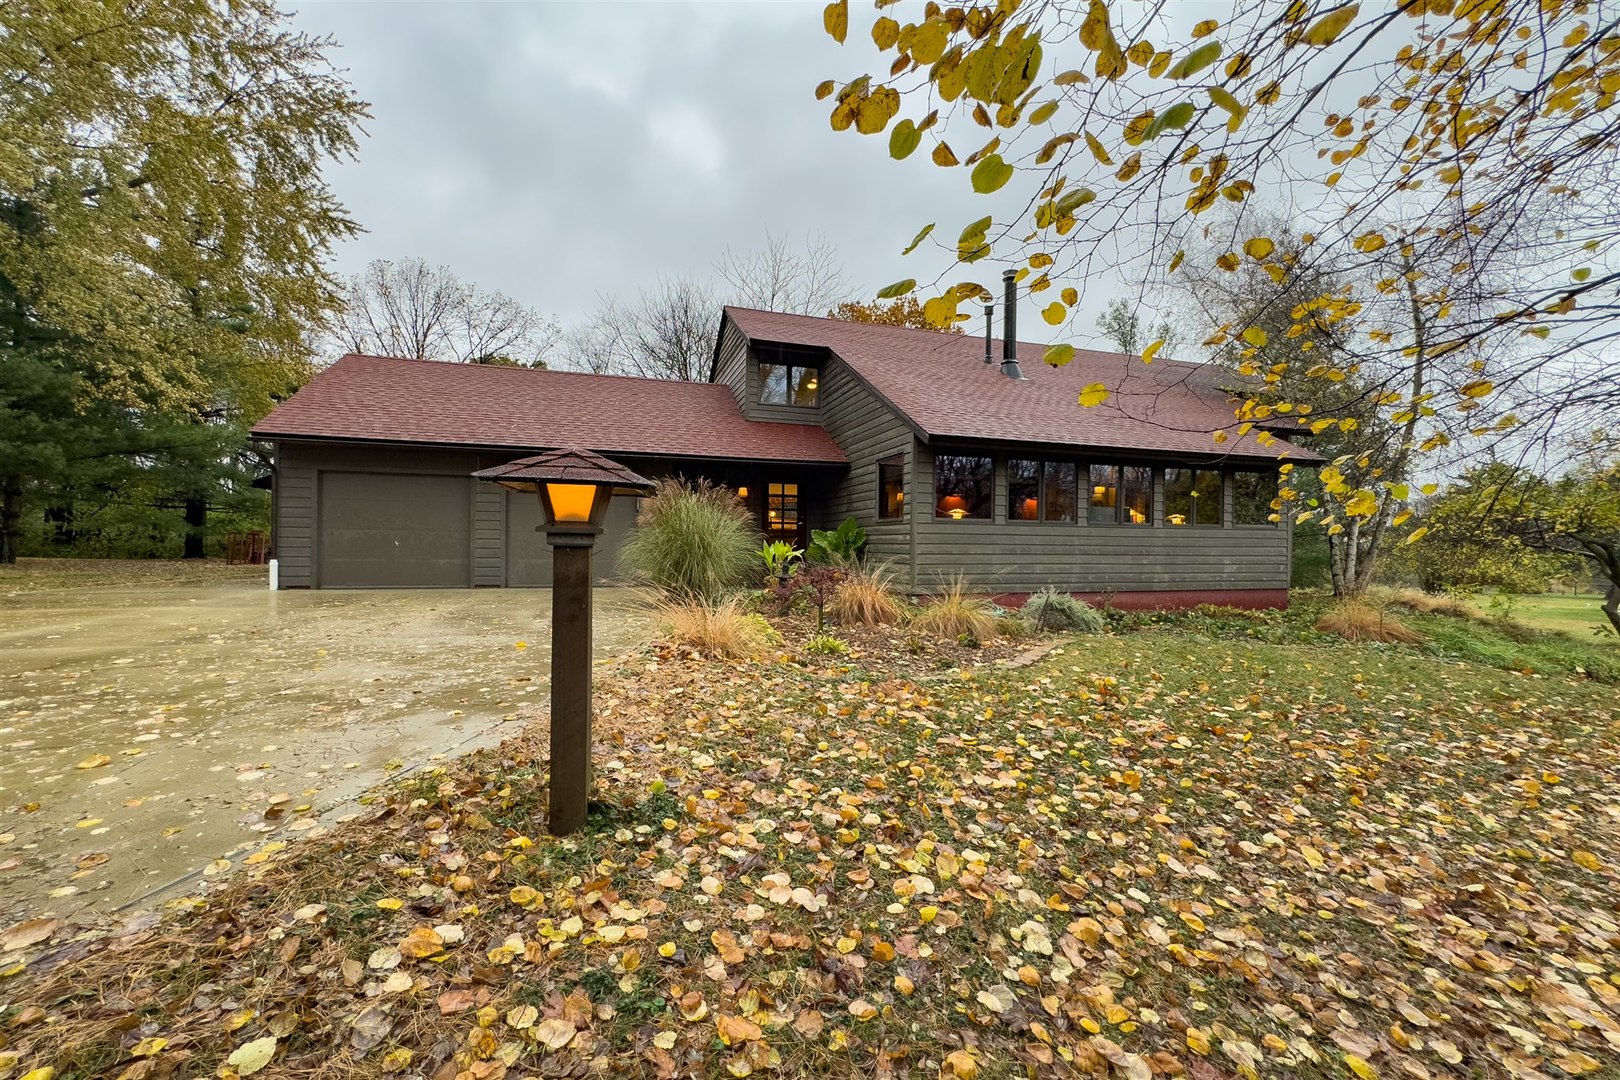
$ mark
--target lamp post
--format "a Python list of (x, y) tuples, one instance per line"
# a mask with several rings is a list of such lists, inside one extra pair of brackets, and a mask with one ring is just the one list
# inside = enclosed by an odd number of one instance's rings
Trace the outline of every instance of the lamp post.
[(589, 801), (592, 736), (591, 679), (592, 603), (591, 555), (613, 494), (641, 494), (653, 490), (652, 482), (595, 453), (577, 448), (564, 448), (473, 473), (474, 477), (516, 490), (539, 494), (547, 543), (553, 548), (552, 601), (549, 832), (560, 837), (580, 830), (584, 824)]

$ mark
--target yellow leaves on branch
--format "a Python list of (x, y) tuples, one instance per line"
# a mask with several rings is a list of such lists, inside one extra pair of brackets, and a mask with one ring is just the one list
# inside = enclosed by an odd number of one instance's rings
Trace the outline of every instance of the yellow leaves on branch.
[(1096, 382), (1087, 385), (1083, 388), (1078, 398), (1079, 405), (1089, 408), (1099, 406), (1109, 399), (1111, 392), (1104, 383)]
[(1306, 44), (1320, 48), (1330, 45), (1348, 28), (1359, 12), (1360, 7), (1359, 3), (1351, 3), (1340, 7), (1319, 18), (1303, 35), (1303, 39)]
[(844, 43), (847, 35), (849, 16), (849, 9), (848, 0), (836, 0), (825, 7), (823, 15), (825, 31), (840, 44)]
[(1113, 80), (1124, 74), (1127, 68), (1125, 55), (1111, 28), (1107, 6), (1102, 0), (1091, 0), (1087, 16), (1083, 21), (1079, 33), (1080, 41), (1084, 46), (1097, 54), (1095, 73), (1098, 77)]

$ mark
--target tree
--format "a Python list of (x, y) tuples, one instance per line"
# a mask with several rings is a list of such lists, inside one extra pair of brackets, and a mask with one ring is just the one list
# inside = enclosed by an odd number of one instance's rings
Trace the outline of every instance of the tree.
[(1144, 327), (1140, 305), (1120, 298), (1111, 299), (1096, 325), (1122, 353), (1138, 354), (1154, 339), (1161, 342), (1160, 350), (1169, 356), (1178, 352), (1179, 338), (1168, 320), (1162, 319), (1150, 327)]
[(322, 263), (332, 244), (357, 229), (321, 178), (327, 159), (351, 155), (365, 108), (325, 58), (332, 42), (288, 30), (271, 0), (146, 0), (138, 5), (0, 4), (0, 77), (7, 89), (0, 106), (0, 322), (0, 444), (22, 450), (0, 454), (0, 561), (15, 559), (24, 500), (51, 505), (64, 483), (103, 460), (145, 463), (182, 424), (256, 419), (279, 389), (308, 376), (306, 334), (330, 312), (336, 293)]
[(714, 380), (715, 344), (720, 307), (726, 303), (792, 313), (810, 314), (823, 311), (847, 292), (843, 270), (835, 250), (821, 235), (808, 236), (803, 251), (796, 251), (786, 239), (767, 233), (765, 246), (740, 255), (728, 247), (714, 266), (723, 283), (716, 287), (692, 274), (660, 279), (656, 286), (629, 299), (614, 295), (601, 296), (596, 311), (567, 334), (566, 353), (571, 364), (591, 372), (698, 381)]
[(1607, 585), (1603, 611), (1616, 632), (1620, 634), (1620, 442), (1601, 431), (1575, 446), (1573, 466), (1554, 478), (1542, 477), (1529, 469), (1496, 462), (1474, 469), (1448, 491), (1424, 522), (1423, 528), (1437, 528), (1450, 535), (1470, 535), (1485, 543), (1507, 541), (1554, 556), (1579, 558), (1591, 564)]
[(614, 296), (603, 296), (595, 313), (568, 336), (567, 355), (588, 371), (691, 381), (711, 381), (720, 305), (710, 287), (691, 275), (660, 279), (654, 290), (643, 290), (631, 301)]
[[(991, 202), (984, 217), (943, 234), (961, 272), (992, 256), (1016, 266), (1031, 293), (1053, 289), (1042, 313), (1054, 326), (1071, 318), (1080, 290), (1064, 283), (1121, 273), (1121, 250), (1173, 275), (1201, 257), (1209, 272), (1231, 275), (1246, 267), (1283, 278), (1324, 265), (1349, 276), (1348, 291), (1319, 294), (1289, 310), (1289, 329), (1339, 321), (1355, 340), (1336, 360), (1307, 362), (1302, 378), (1341, 379), (1376, 360), (1383, 389), (1373, 403), (1398, 429), (1442, 413), (1465, 419), (1463, 435), (1489, 440), (1524, 427), (1543, 435), (1576, 414), (1620, 401), (1620, 383), (1600, 348), (1620, 332), (1620, 270), (1603, 256), (1620, 236), (1615, 77), (1620, 74), (1614, 15), (1587, 4), (1510, 0), (1486, 4), (1415, 3), (1365, 7), (1328, 0), (1240, 5), (1226, 24), (1209, 18), (1189, 27), (1163, 5), (1056, 0), (1040, 5), (926, 9), (918, 21), (903, 24), (884, 9), (858, 31), (884, 54), (878, 72), (820, 84), (834, 129), (888, 135), (890, 155), (904, 159), (924, 147), (938, 166), (965, 170), (965, 182)], [(1353, 484), (1331, 494), (1330, 528), (1357, 521), (1376, 532), (1388, 502)], [(923, 306), (936, 325), (960, 319), (959, 306), (989, 294), (982, 282), (940, 278)], [(1258, 194), (1283, 192), (1309, 228), (1275, 236), (1248, 213)], [(1208, 323), (1194, 340), (1241, 343), (1259, 328), (1225, 321)], [(824, 28), (841, 43), (850, 36), (849, 4), (839, 0), (824, 9)], [(1167, 239), (1201, 230), (1211, 243), (1198, 253)], [(1224, 228), (1204, 216), (1222, 204), (1236, 209)], [(1443, 449), (1456, 441), (1417, 440), (1413, 454)], [(910, 277), (883, 290), (894, 297), (919, 287)], [(1047, 352), (1060, 365), (1074, 355), (1062, 342)], [(933, 235), (932, 223), (915, 236), (909, 252)], [(1391, 254), (1411, 269), (1389, 269)]]
[(396, 260), (373, 260), (363, 273), (351, 278), (333, 331), (339, 346), (347, 352), (466, 363), (510, 363), (516, 366), (544, 366), (544, 357), (556, 346), (561, 330), (537, 311), (503, 294), (461, 280), (446, 266), (432, 266), (418, 257)]
[[(847, 321), (935, 330), (941, 329), (928, 321), (923, 312), (921, 303), (914, 297), (906, 297), (889, 302), (877, 301), (843, 301), (827, 312), (828, 317)], [(953, 333), (962, 333), (961, 327), (952, 325), (946, 329)]]
[(727, 247), (715, 264), (715, 270), (723, 281), (731, 303), (752, 308), (799, 314), (814, 314), (828, 310), (850, 292), (842, 262), (832, 244), (821, 234), (807, 234), (803, 248), (796, 251), (788, 238), (767, 233), (764, 246), (740, 254)]

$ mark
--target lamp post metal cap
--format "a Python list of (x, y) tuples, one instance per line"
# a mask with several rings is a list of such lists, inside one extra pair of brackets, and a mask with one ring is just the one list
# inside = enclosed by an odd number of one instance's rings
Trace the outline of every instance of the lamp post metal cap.
[(637, 494), (652, 491), (654, 483), (621, 465), (593, 452), (577, 447), (568, 447), (550, 451), (474, 472), (473, 477), (524, 490), (532, 490), (540, 483), (549, 482), (611, 486), (616, 494)]

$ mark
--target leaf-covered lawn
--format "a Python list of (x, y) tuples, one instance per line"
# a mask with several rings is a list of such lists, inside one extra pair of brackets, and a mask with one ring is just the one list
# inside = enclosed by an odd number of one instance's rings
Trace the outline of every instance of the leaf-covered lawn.
[(66, 1075), (420, 1075), (1153, 1076), (1555, 1076), (1620, 1070), (1620, 895), (1615, 867), (1620, 815), (1614, 688), (1444, 663), (1404, 650), (1272, 645), (1153, 631), (1077, 639), (1035, 666), (950, 674), (924, 681), (884, 678), (881, 656), (840, 667), (641, 659), (599, 683), (599, 778), (610, 803), (583, 838), (557, 843), (542, 834), (544, 744), (537, 733), (402, 786), (377, 816), (271, 858), (259, 873), (168, 924), (143, 920), (104, 940), (63, 945), (1, 985), (0, 1077), (46, 1066)]

